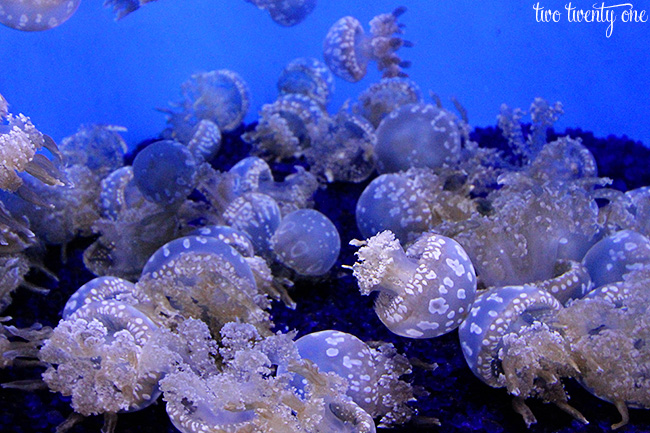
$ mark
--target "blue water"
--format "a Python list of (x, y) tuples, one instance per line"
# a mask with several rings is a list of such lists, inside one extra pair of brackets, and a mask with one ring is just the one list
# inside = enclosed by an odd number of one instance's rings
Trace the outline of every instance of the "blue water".
[[(404, 58), (413, 62), (408, 74), (427, 92), (432, 89), (451, 107), (448, 97), (455, 96), (467, 109), (472, 126), (493, 125), (501, 103), (527, 108), (535, 96), (564, 102), (566, 113), (558, 124), (559, 128), (579, 126), (601, 136), (617, 133), (650, 144), (650, 124), (647, 119), (650, 96), (648, 89), (650, 23), (622, 23), (619, 16), (610, 38), (606, 38), (607, 23), (568, 23), (564, 15), (560, 23), (536, 23), (533, 2), (494, 1), (356, 0), (322, 0), (305, 22), (288, 29), (275, 24), (268, 15), (242, 0), (157, 0), (116, 23), (100, 0), (83, 0), (78, 12), (62, 26), (42, 33), (25, 33), (0, 26), (0, 91), (11, 104), (13, 112), (25, 112), (42, 131), (58, 140), (75, 132), (81, 123), (100, 123), (122, 125), (130, 131), (124, 136), (131, 146), (143, 139), (155, 136), (165, 125), (165, 116), (154, 109), (180, 98), (179, 85), (195, 72), (226, 68), (239, 72), (251, 87), (252, 105), (246, 121), (253, 121), (261, 105), (275, 100), (277, 76), (284, 65), (297, 56), (313, 56), (322, 59), (322, 40), (331, 24), (344, 15), (354, 15), (365, 25), (375, 15), (405, 4), (409, 10), (401, 19), (406, 25), (405, 38), (415, 43), (415, 47), (402, 50)], [(362, 81), (353, 85), (337, 79), (335, 96), (328, 109), (332, 112), (380, 77), (375, 70)], [(564, 13), (564, 1), (548, 0), (539, 4)], [(591, 9), (592, 0), (578, 0), (572, 5)], [(650, 9), (650, 2), (633, 2), (635, 9)]]

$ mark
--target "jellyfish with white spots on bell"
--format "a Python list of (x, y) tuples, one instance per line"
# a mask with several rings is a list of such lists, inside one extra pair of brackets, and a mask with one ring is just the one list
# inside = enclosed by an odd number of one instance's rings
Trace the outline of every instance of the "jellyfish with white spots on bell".
[(81, 0), (0, 0), (0, 23), (8, 27), (24, 31), (44, 31), (59, 26), (69, 19), (76, 12)]
[(435, 168), (455, 161), (460, 157), (461, 147), (461, 133), (456, 116), (446, 110), (433, 105), (420, 103), (403, 105), (392, 112), (382, 120), (377, 129), (377, 143), (375, 147), (378, 171), (382, 173), (396, 172), (414, 167), (424, 167)]
[(356, 278), (362, 294), (369, 294), (374, 291), (380, 292), (375, 304), (375, 312), (392, 333), (411, 338), (430, 338), (445, 334), (458, 327), (469, 311), (476, 293), (476, 276), (473, 265), (463, 248), (453, 239), (431, 233), (426, 233), (419, 237), (405, 253), (399, 242), (391, 231), (384, 231), (365, 241), (353, 241), (353, 245), (361, 246), (357, 253), (358, 260), (353, 266), (353, 273)]
[(407, 9), (403, 7), (399, 7), (392, 12), (378, 15), (373, 18), (370, 23), (370, 33), (366, 34), (359, 20), (351, 16), (344, 17), (335, 22), (326, 35), (323, 47), (325, 62), (334, 74), (352, 83), (361, 80), (366, 74), (368, 63), (375, 60), (384, 77), (406, 76), (402, 69), (409, 66), (409, 62), (403, 62), (396, 52), (403, 46), (411, 46), (411, 43), (396, 35), (403, 33), (403, 25), (398, 23), (398, 19)]

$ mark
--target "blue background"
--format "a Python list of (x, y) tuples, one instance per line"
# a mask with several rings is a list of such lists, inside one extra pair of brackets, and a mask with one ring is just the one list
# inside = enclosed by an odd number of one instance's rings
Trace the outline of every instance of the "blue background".
[[(437, 93), (450, 108), (449, 96), (455, 96), (466, 107), (472, 126), (493, 125), (501, 103), (527, 108), (535, 96), (564, 102), (565, 112), (558, 127), (583, 127), (601, 136), (615, 134), (650, 143), (648, 72), (650, 68), (650, 23), (625, 24), (617, 20), (611, 38), (605, 37), (607, 24), (597, 23), (567, 24), (564, 14), (560, 23), (536, 23), (532, 2), (496, 1), (354, 0), (321, 0), (306, 21), (289, 29), (275, 24), (267, 14), (242, 0), (161, 0), (151, 3), (116, 23), (100, 0), (83, 0), (77, 13), (61, 27), (41, 33), (25, 33), (0, 26), (0, 91), (11, 104), (12, 111), (26, 113), (42, 131), (58, 140), (75, 132), (81, 123), (121, 124), (130, 130), (124, 137), (132, 147), (143, 139), (155, 136), (165, 125), (165, 116), (154, 110), (180, 98), (180, 84), (194, 72), (225, 68), (239, 72), (250, 85), (253, 103), (246, 121), (253, 121), (262, 104), (273, 101), (277, 94), (275, 83), (283, 66), (297, 56), (313, 56), (322, 59), (322, 41), (332, 23), (344, 15), (354, 15), (365, 25), (375, 15), (405, 4), (409, 10), (401, 19), (406, 25), (405, 38), (414, 42), (415, 47), (402, 50), (403, 58), (413, 62), (409, 73), (427, 95), (429, 89)], [(353, 98), (379, 77), (375, 71), (356, 85), (337, 79), (335, 97), (329, 108), (332, 113), (347, 99)], [(564, 1), (541, 1), (541, 5), (564, 12)], [(636, 9), (650, 9), (650, 2), (633, 2)], [(593, 0), (572, 2), (579, 7), (590, 8)]]

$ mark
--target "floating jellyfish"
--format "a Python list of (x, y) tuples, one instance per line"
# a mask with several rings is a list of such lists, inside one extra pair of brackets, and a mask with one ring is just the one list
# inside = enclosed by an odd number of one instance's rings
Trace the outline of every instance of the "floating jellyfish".
[(221, 132), (217, 124), (210, 120), (202, 119), (192, 130), (191, 138), (187, 144), (187, 147), (198, 161), (208, 161), (216, 156), (221, 146)]
[(583, 262), (589, 273), (596, 287), (623, 280), (623, 275), (645, 264), (650, 263), (650, 239), (632, 230), (622, 230), (602, 239), (591, 247), (584, 257)]
[(293, 60), (283, 69), (277, 84), (280, 94), (301, 94), (314, 100), (324, 107), (328, 104), (329, 100), (334, 88), (334, 82), (332, 74), (328, 67), (317, 59), (311, 58), (298, 58)]
[(61, 142), (59, 148), (67, 166), (76, 165), (82, 165), (87, 167), (95, 174), (102, 178), (124, 165), (123, 158), (128, 149), (126, 143), (118, 132), (124, 132), (127, 128), (110, 125), (88, 125), (80, 127), (74, 135), (64, 138)]
[(358, 260), (353, 266), (353, 272), (362, 294), (367, 295), (374, 291), (380, 292), (375, 304), (375, 311), (380, 319), (390, 331), (398, 335), (411, 338), (433, 338), (449, 332), (458, 327), (469, 312), (475, 297), (477, 284), (474, 268), (468, 256), (461, 246), (454, 240), (440, 235), (425, 233), (405, 252), (391, 231), (384, 231), (365, 241), (352, 241), (352, 245), (361, 246), (357, 253)]
[(51, 390), (71, 397), (71, 405), (75, 411), (85, 416), (100, 414), (112, 416), (119, 412), (140, 410), (156, 401), (160, 393), (158, 383), (166, 361), (150, 355), (147, 346), (159, 327), (147, 315), (131, 305), (112, 300), (88, 303), (59, 323), (41, 349), (38, 358), (49, 366), (42, 377)]
[(112, 7), (113, 10), (116, 16), (115, 20), (120, 20), (132, 12), (139, 9), (143, 5), (157, 0), (104, 0), (104, 7)]
[(118, 277), (106, 276), (93, 279), (83, 285), (72, 294), (65, 305), (62, 314), (64, 320), (70, 317), (76, 311), (83, 306), (94, 302), (108, 300), (114, 300), (131, 305), (135, 305), (141, 303), (145, 303), (149, 301), (145, 296), (137, 291), (135, 285), (131, 282)]
[(333, 223), (321, 212), (311, 209), (301, 209), (286, 215), (278, 226), (270, 240), (270, 246), (278, 261), (301, 275), (310, 276), (319, 276), (328, 272), (337, 260), (340, 250), (340, 238), (337, 230)]
[(180, 86), (184, 99), (180, 104), (171, 104), (179, 107), (182, 111), (161, 110), (169, 114), (168, 121), (171, 125), (172, 129), (180, 132), (180, 140), (185, 142), (189, 140), (188, 128), (192, 128), (201, 120), (210, 120), (218, 125), (219, 129), (224, 132), (230, 132), (240, 125), (249, 108), (250, 98), (248, 86), (240, 75), (232, 71), (226, 69), (194, 74)]
[(325, 62), (334, 74), (352, 83), (361, 80), (366, 74), (368, 63), (372, 61), (377, 61), (379, 70), (383, 72), (383, 77), (406, 76), (402, 69), (409, 66), (409, 62), (403, 62), (396, 53), (402, 46), (411, 46), (411, 43), (396, 35), (403, 33), (403, 25), (399, 24), (397, 20), (407, 9), (401, 6), (390, 13), (375, 16), (370, 23), (370, 34), (365, 34), (363, 27), (356, 18), (349, 16), (341, 18), (329, 29), (324, 42), (324, 56)]
[(267, 10), (274, 22), (286, 27), (293, 26), (301, 22), (313, 11), (317, 4), (317, 0), (245, 0), (262, 10)]
[[(327, 330), (308, 334), (296, 340), (295, 344), (301, 357), (315, 363), (321, 372), (333, 372), (347, 380), (350, 385), (347, 394), (364, 410), (375, 418), (383, 417), (379, 424), (386, 427), (405, 423), (410, 417), (412, 411), (407, 407), (406, 402), (413, 398), (411, 386), (398, 379), (402, 375), (410, 372), (410, 364), (406, 358), (398, 354), (391, 345), (380, 346), (379, 349), (372, 348), (354, 335), (334, 330)], [(293, 380), (299, 393), (304, 393), (304, 387), (307, 381), (299, 375)]]
[(459, 328), (459, 336), (462, 350), (470, 370), (481, 380), (492, 387), (506, 387), (514, 397), (514, 407), (522, 416), (528, 427), (537, 421), (524, 400), (529, 397), (537, 396), (552, 402), (578, 420), (586, 424), (587, 420), (567, 402), (568, 398), (559, 377), (577, 377), (580, 372), (569, 344), (558, 331), (548, 325), (563, 306), (548, 292), (532, 285), (495, 287), (478, 295), (469, 314)]
[(246, 133), (243, 137), (246, 141), (253, 144), (256, 153), (280, 160), (291, 157), (299, 157), (315, 142), (323, 139), (329, 128), (329, 117), (321, 105), (314, 100), (301, 94), (282, 95), (273, 103), (264, 105), (261, 110), (259, 122), (254, 131)]
[(195, 187), (196, 161), (192, 154), (186, 147), (179, 143), (171, 140), (162, 140), (149, 145), (136, 156), (133, 163), (133, 173), (135, 182), (144, 196), (151, 201), (165, 205), (170, 205), (178, 203), (185, 199)]
[(0, 23), (8, 27), (24, 31), (44, 31), (59, 26), (69, 19), (76, 12), (81, 0), (0, 0)]
[(460, 157), (461, 147), (461, 131), (456, 117), (446, 110), (430, 104), (408, 104), (400, 107), (392, 112), (382, 120), (377, 129), (377, 143), (375, 147), (378, 171), (382, 173), (396, 172), (414, 167), (427, 167), (432, 168), (439, 167), (443, 164), (456, 161)]
[(376, 129), (382, 120), (391, 112), (400, 107), (407, 104), (416, 104), (422, 102), (422, 98), (420, 88), (416, 83), (409, 79), (401, 77), (395, 77), (391, 78), (384, 78), (377, 83), (373, 83), (370, 87), (362, 92), (358, 97), (358, 103), (354, 105), (354, 110), (371, 122)]
[(375, 171), (376, 161), (374, 147), (377, 140), (373, 126), (362, 117), (342, 111), (334, 118), (327, 138), (312, 143), (312, 147), (305, 152), (310, 165), (310, 170), (329, 182), (337, 181), (358, 183), (367, 179)]
[(365, 189), (359, 198), (356, 207), (356, 220), (359, 230), (364, 238), (369, 238), (383, 230), (391, 230), (399, 240), (406, 243), (414, 240), (417, 236), (430, 228), (432, 220), (431, 211), (425, 199), (425, 192), (417, 178), (399, 174), (384, 174), (374, 179)]

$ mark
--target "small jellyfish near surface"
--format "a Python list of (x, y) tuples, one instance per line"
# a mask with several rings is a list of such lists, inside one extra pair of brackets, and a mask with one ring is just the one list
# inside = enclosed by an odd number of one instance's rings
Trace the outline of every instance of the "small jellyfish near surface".
[(66, 21), (76, 12), (81, 0), (0, 0), (0, 23), (8, 27), (19, 30), (31, 32), (49, 30), (62, 24)]
[(340, 238), (337, 230), (333, 223), (324, 215), (320, 212), (312, 209), (302, 209), (293, 212), (284, 217), (271, 239), (270, 244), (276, 257), (279, 261), (299, 274), (309, 276), (317, 276), (325, 274), (333, 266), (337, 259), (340, 251)]
[(313, 11), (317, 4), (317, 0), (245, 0), (251, 3), (260, 9), (268, 11), (272, 19), (278, 24), (288, 27), (293, 26), (301, 22)]
[(348, 81), (353, 82), (359, 81), (366, 75), (368, 63), (375, 60), (384, 77), (406, 76), (402, 69), (409, 66), (408, 62), (403, 62), (396, 53), (402, 46), (411, 46), (409, 42), (396, 35), (403, 33), (403, 26), (396, 21), (407, 10), (403, 6), (390, 13), (377, 15), (370, 21), (370, 34), (366, 34), (359, 20), (351, 16), (347, 16), (340, 19), (332, 25), (325, 38), (324, 45), (324, 54), (325, 62), (335, 75)]

